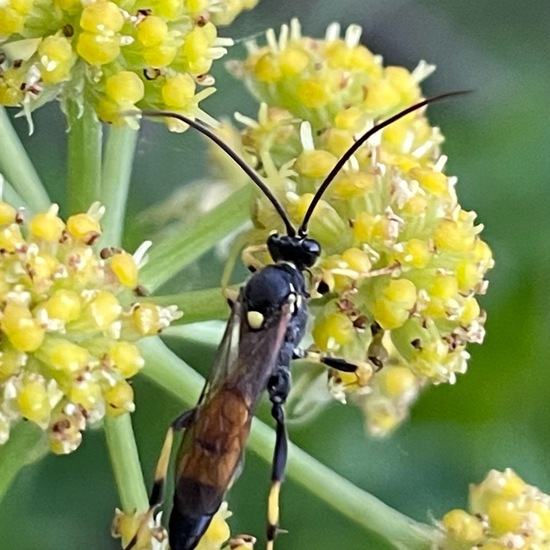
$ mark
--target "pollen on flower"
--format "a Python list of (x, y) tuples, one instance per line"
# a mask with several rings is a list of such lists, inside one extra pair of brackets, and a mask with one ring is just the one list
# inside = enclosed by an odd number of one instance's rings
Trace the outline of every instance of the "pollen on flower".
[[(119, 415), (134, 409), (132, 388), (126, 380), (137, 373), (143, 366), (144, 361), (135, 342), (148, 333), (157, 334), (179, 315), (175, 308), (158, 306), (149, 302), (142, 304), (127, 290), (138, 286), (137, 270), (144, 253), (143, 246), (135, 257), (122, 250), (106, 256), (96, 252), (91, 246), (101, 232), (99, 221), (103, 209), (96, 204), (85, 214), (73, 215), (66, 224), (57, 216), (58, 208), (54, 206), (24, 222), (14, 209), (0, 200), (0, 238), (4, 240), (0, 264), (0, 272), (5, 274), (0, 285), (0, 442), (8, 441), (12, 425), (24, 418), (48, 433), (51, 451), (62, 454), (74, 451), (81, 442), (83, 430), (101, 420), (106, 414)], [(133, 313), (141, 309), (146, 318), (136, 325)]]
[(453, 550), (468, 550), (473, 547), (496, 549), (517, 548), (545, 548), (550, 542), (550, 497), (539, 489), (526, 483), (512, 470), (508, 469), (503, 472), (492, 470), (481, 484), (470, 486), (469, 504), (467, 510), (455, 509), (447, 513), (439, 524), (444, 540), (441, 547)]
[[(494, 265), (490, 248), (480, 237), (482, 227), (475, 224), (475, 213), (462, 210), (456, 194), (456, 178), (444, 172), (446, 160), (439, 149), (444, 137), (426, 118), (425, 109), (418, 109), (371, 138), (350, 158), (318, 203), (309, 223), (309, 234), (320, 242), (324, 254), (311, 270), (313, 283), (311, 310), (314, 320), (311, 330), (315, 348), (336, 353), (353, 363), (371, 361), (374, 373), (365, 389), (353, 384), (341, 384), (335, 393), (343, 391), (365, 411), (367, 430), (382, 436), (408, 417), (409, 409), (423, 388), (430, 384), (451, 383), (468, 368), (468, 344), (483, 341), (485, 316), (475, 296), (486, 292), (486, 272)], [(316, 190), (346, 150), (373, 126), (422, 99), (420, 83), (434, 68), (422, 61), (413, 72), (401, 67), (384, 67), (382, 59), (359, 43), (361, 29), (353, 24), (341, 35), (339, 25), (331, 25), (323, 40), (303, 36), (296, 19), (277, 34), (270, 30), (263, 45), (255, 41), (248, 43), (248, 58), (233, 69), (262, 103), (257, 119), (238, 117), (245, 127), (242, 133), (242, 147), (259, 161), (261, 173), (296, 225), (301, 223)], [(282, 231), (281, 222), (263, 196), (254, 197), (253, 229), (248, 236), (253, 244), (264, 242), (269, 231)]]

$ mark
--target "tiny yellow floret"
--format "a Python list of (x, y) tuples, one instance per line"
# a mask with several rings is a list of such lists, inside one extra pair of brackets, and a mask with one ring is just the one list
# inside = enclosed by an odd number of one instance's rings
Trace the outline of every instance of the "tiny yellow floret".
[(472, 545), (478, 542), (483, 536), (483, 527), (479, 519), (469, 514), (463, 510), (455, 509), (447, 513), (443, 518), (443, 523), (447, 531), (453, 539)]
[(144, 365), (144, 360), (140, 352), (138, 347), (128, 342), (122, 341), (114, 343), (109, 350), (109, 355), (119, 371), (125, 378), (129, 378), (135, 375)]
[(196, 86), (191, 76), (184, 74), (179, 74), (169, 78), (168, 77), (162, 88), (162, 98), (166, 105), (177, 109), (186, 107), (194, 96)]
[(98, 221), (87, 213), (82, 213), (71, 216), (67, 221), (67, 228), (70, 234), (75, 238), (87, 244), (92, 244), (101, 234), (101, 228)]
[(29, 230), (32, 235), (40, 239), (50, 242), (55, 242), (59, 241), (65, 229), (65, 224), (61, 219), (57, 217), (57, 208), (52, 207), (48, 212), (36, 214), (29, 222)]
[(107, 96), (113, 101), (121, 105), (134, 104), (143, 99), (145, 88), (143, 82), (136, 73), (129, 71), (121, 71), (107, 78), (105, 91)]

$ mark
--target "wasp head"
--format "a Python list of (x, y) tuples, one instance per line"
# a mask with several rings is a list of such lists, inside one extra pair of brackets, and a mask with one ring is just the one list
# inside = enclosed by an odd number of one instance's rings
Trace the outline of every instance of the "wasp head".
[(268, 237), (267, 244), (268, 249), (271, 256), (275, 262), (289, 262), (294, 264), (300, 271), (313, 266), (319, 257), (321, 252), (321, 246), (316, 240), (305, 237), (273, 234)]

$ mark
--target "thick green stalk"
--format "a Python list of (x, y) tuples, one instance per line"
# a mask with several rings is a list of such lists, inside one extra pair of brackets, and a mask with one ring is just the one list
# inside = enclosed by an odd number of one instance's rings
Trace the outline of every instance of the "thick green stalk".
[(110, 126), (105, 149), (101, 185), (101, 195), (100, 199), (106, 210), (102, 222), (103, 229), (102, 242), (105, 246), (120, 246), (123, 228), (126, 205), (138, 132), (126, 126), (122, 127)]
[(92, 107), (85, 102), (81, 106), (70, 101), (68, 108), (69, 131), (68, 136), (68, 209), (71, 214), (75, 213), (86, 212), (94, 201), (101, 200), (101, 181), (102, 127)]
[(31, 213), (47, 210), (51, 203), (45, 189), (11, 123), (5, 109), (0, 106), (0, 171), (9, 182), (18, 195), (24, 200)]
[(250, 188), (245, 186), (234, 193), (224, 202), (202, 216), (191, 226), (185, 226), (184, 230), (180, 229), (175, 230), (164, 236), (160, 242), (154, 242), (149, 254), (149, 261), (140, 272), (140, 281), (148, 290), (153, 291), (179, 272), (182, 268), (188, 265), (246, 222), (249, 217), (249, 210)]
[[(375, 533), (400, 550), (431, 550), (439, 535), (435, 528), (417, 522), (387, 505), (369, 493), (359, 488), (343, 477), (324, 465), (295, 445), (290, 444), (287, 471), (287, 476), (343, 515), (368, 531)], [(273, 460), (274, 431), (255, 417), (247, 447), (267, 462)]]
[[(388, 506), (370, 494), (360, 489), (344, 478), (325, 466), (296, 446), (290, 443), (287, 475), (333, 508), (369, 531), (377, 534), (400, 550), (428, 550), (432, 548), (438, 536), (435, 529), (415, 521)], [(165, 346), (160, 339), (149, 339), (139, 343), (147, 365), (142, 373), (189, 408), (194, 404), (203, 387), (204, 380)], [(247, 447), (266, 461), (271, 463), (275, 436), (272, 429), (255, 418)]]
[[(101, 184), (101, 201), (107, 210), (102, 220), (103, 240), (105, 245), (114, 246), (120, 245), (133, 159), (138, 132), (125, 128), (117, 128), (111, 127), (105, 150)], [(148, 505), (147, 493), (129, 413), (116, 418), (106, 417), (104, 424), (105, 435), (117, 488), (124, 512), (131, 513), (137, 510), (144, 511)], [(94, 153), (91, 148), (88, 153)]]
[(104, 423), (105, 434), (118, 493), (125, 513), (131, 513), (137, 510), (146, 511), (148, 504), (148, 500), (135, 440), (129, 413), (116, 418), (106, 417)]
[(157, 296), (149, 296), (148, 300), (161, 305), (167, 306), (174, 305), (178, 307), (184, 314), (180, 319), (172, 323), (171, 326), (194, 323), (216, 319), (227, 319), (229, 312), (229, 308), (226, 300), (223, 295), (221, 287), (185, 292), (180, 294)]

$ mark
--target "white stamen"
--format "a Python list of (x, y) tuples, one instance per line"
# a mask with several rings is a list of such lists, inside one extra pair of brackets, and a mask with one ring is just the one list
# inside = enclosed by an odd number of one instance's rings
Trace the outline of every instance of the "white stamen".
[(133, 259), (138, 267), (139, 268), (143, 267), (148, 261), (147, 252), (152, 245), (152, 241), (146, 240), (137, 248), (133, 255)]
[(340, 38), (340, 24), (336, 22), (332, 22), (327, 28), (325, 35), (325, 40), (328, 41), (334, 41)]
[(436, 65), (430, 64), (423, 60), (421, 60), (411, 74), (413, 80), (417, 83), (421, 82), (434, 72), (436, 68)]
[(300, 126), (300, 140), (304, 151), (314, 151), (315, 149), (311, 125), (308, 121), (304, 121)]
[(300, 39), (301, 37), (301, 26), (299, 20), (296, 18), (292, 18), (290, 24), (290, 40), (292, 41), (296, 41)]
[(354, 48), (359, 44), (362, 32), (362, 28), (359, 25), (353, 24), (346, 29), (345, 36), (345, 40), (346, 46), (350, 49)]

